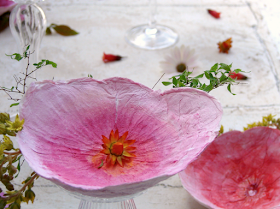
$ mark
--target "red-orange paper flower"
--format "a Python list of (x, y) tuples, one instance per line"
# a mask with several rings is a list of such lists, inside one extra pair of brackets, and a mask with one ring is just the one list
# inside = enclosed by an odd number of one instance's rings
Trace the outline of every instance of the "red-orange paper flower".
[(221, 18), (220, 17), (220, 15), (221, 13), (215, 11), (210, 9), (207, 10), (210, 15), (217, 19)]
[(108, 54), (103, 53), (103, 55), (102, 59), (104, 63), (112, 62), (116, 61), (120, 61), (122, 58), (122, 57), (118, 55)]
[(227, 53), (228, 55), (228, 52), (232, 46), (231, 43), (232, 45), (232, 38), (230, 38), (222, 42), (219, 42), (218, 45), (220, 54), (221, 53)]
[(248, 78), (248, 77), (240, 73), (230, 72), (230, 78), (238, 80), (247, 80)]
[(244, 132), (236, 131), (230, 131), (216, 138), (213, 143), (209, 145), (199, 157), (186, 168), (187, 169), (179, 174), (183, 185), (197, 200), (213, 209), (266, 209), (279, 208), (280, 202), (280, 130), (267, 127), (255, 127)]

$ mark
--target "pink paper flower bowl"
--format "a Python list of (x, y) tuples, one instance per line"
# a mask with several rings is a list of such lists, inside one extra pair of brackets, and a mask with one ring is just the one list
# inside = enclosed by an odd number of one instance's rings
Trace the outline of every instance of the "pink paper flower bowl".
[(244, 132), (236, 131), (230, 131), (218, 137), (204, 150), (202, 154), (183, 171), (179, 175), (183, 185), (190, 194), (200, 202), (210, 208), (219, 209), (264, 209), (275, 208), (280, 205), (280, 130), (266, 127), (255, 127)]
[(22, 130), (18, 135), (19, 146), (26, 160), (33, 169), (41, 176), (52, 181), (68, 190), (93, 197), (108, 198), (130, 195), (137, 193), (150, 187), (185, 169), (216, 136), (222, 114), (221, 104), (214, 98), (205, 92), (190, 88), (182, 88), (172, 89), (164, 92), (156, 91), (125, 78), (111, 78), (100, 81), (89, 78), (83, 78), (62, 82), (44, 81), (31, 84), (21, 103), (20, 110), (20, 118), (24, 118), (25, 122)]
[(8, 0), (0, 0), (0, 16), (6, 12), (9, 11), (11, 11), (16, 4), (14, 1)]

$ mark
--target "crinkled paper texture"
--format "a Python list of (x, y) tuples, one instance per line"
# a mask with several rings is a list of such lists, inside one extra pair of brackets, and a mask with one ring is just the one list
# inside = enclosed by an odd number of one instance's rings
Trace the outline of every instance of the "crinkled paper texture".
[(11, 11), (16, 4), (15, 2), (8, 0), (0, 0), (0, 16), (6, 12), (9, 11)]
[(190, 193), (194, 197), (203, 204), (215, 209), (219, 209), (223, 208), (230, 209), (263, 209), (276, 208), (280, 203), (280, 130), (264, 127), (257, 127), (244, 132), (236, 131), (231, 131), (221, 135), (210, 144), (200, 156), (183, 171), (179, 173), (183, 185)]
[[(85, 195), (100, 197), (113, 197), (133, 194), (148, 188), (165, 179), (183, 170), (208, 144), (214, 140), (219, 128), (219, 124), (222, 114), (221, 104), (214, 98), (205, 92), (190, 88), (182, 88), (172, 89), (164, 92), (154, 91), (142, 85), (125, 78), (112, 78), (100, 81), (89, 78), (83, 78), (62, 82), (44, 81), (31, 84), (25, 96), (21, 102), (20, 111), (20, 117), (25, 119), (23, 130), (18, 135), (19, 146), (27, 162), (39, 175), (56, 183), (69, 190), (79, 192)], [(98, 168), (101, 162), (93, 162), (94, 156), (99, 156), (102, 149), (102, 135), (109, 137), (110, 132), (117, 129), (121, 135), (128, 131), (127, 140), (135, 140), (136, 154), (131, 166), (123, 168), (119, 166), (113, 171)]]

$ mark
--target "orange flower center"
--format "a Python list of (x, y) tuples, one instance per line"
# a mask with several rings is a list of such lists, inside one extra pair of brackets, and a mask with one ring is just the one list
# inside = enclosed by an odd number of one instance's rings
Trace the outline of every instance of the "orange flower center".
[(132, 147), (131, 145), (135, 143), (135, 140), (126, 140), (128, 133), (129, 132), (125, 132), (122, 136), (119, 136), (119, 133), (117, 129), (114, 133), (113, 129), (110, 134), (109, 138), (108, 138), (103, 135), (102, 136), (102, 140), (103, 144), (102, 145), (103, 149), (99, 152), (107, 155), (106, 162), (108, 165), (112, 165), (112, 166), (116, 165), (120, 165), (122, 167), (127, 163), (131, 161), (133, 157), (137, 157), (134, 153), (136, 149), (136, 147)]
[(117, 142), (113, 144), (112, 145), (112, 146), (110, 150), (111, 154), (118, 156), (121, 156), (123, 153), (123, 144), (121, 142)]

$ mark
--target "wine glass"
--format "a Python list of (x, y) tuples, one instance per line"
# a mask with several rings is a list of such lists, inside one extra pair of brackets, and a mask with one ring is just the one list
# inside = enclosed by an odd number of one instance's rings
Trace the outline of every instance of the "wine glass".
[[(41, 7), (40, 7), (35, 3), (39, 1), (33, 0), (13, 0), (18, 3), (16, 7), (12, 10), (9, 23), (12, 34), (16, 40), (20, 53), (23, 53), (26, 49), (29, 44), (30, 48), (29, 49), (32, 54), (30, 56), (30, 64), (37, 63), (38, 61), (39, 49), (46, 27), (46, 17), (44, 12)], [(28, 63), (22, 61), (23, 67), (24, 71)], [(33, 73), (32, 76), (34, 78), (36, 77)]]
[(154, 50), (166, 48), (173, 45), (177, 42), (179, 37), (178, 35), (174, 30), (169, 27), (162, 25), (157, 24), (155, 19), (157, 4), (156, 0), (149, 0), (150, 14), (150, 19), (148, 24), (141, 25), (134, 27), (127, 32), (125, 36), (126, 41), (134, 46), (141, 48), (150, 50)]

